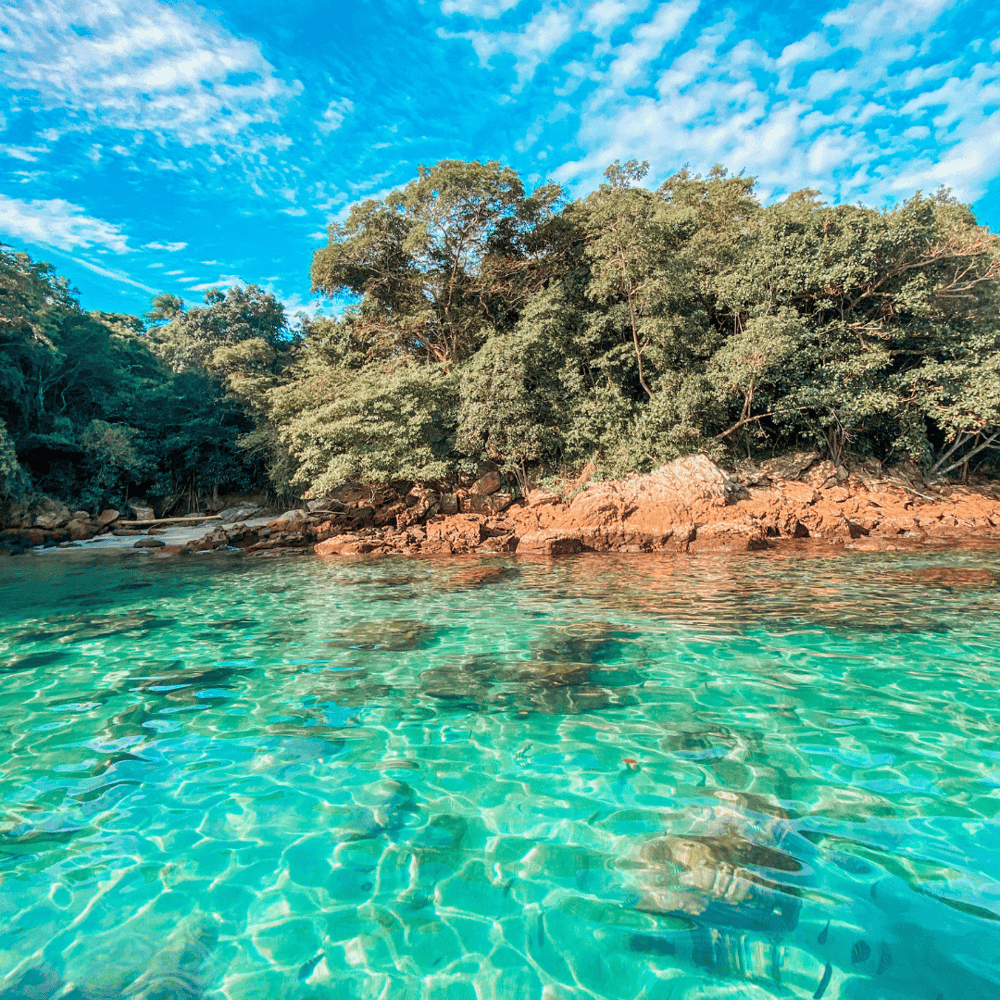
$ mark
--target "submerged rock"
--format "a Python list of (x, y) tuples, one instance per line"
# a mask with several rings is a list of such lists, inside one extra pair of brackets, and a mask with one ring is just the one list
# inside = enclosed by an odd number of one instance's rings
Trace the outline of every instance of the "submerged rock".
[(719, 793), (721, 805), (712, 809), (700, 826), (703, 832), (664, 836), (643, 844), (638, 851), (638, 864), (629, 872), (629, 879), (641, 893), (637, 909), (648, 912), (693, 917), (708, 925), (768, 932), (791, 931), (797, 926), (801, 906), (800, 893), (793, 876), (803, 871), (803, 864), (781, 847), (791, 831), (779, 807), (772, 807), (770, 816), (745, 807), (743, 798), (733, 793)]
[(517, 570), (510, 567), (498, 566), (481, 566), (465, 570), (448, 577), (440, 586), (443, 590), (476, 590), (488, 585), (507, 582), (517, 577)]
[(326, 645), (337, 648), (390, 652), (414, 650), (424, 648), (432, 644), (436, 636), (436, 632), (431, 626), (415, 621), (362, 622), (350, 629), (327, 641)]

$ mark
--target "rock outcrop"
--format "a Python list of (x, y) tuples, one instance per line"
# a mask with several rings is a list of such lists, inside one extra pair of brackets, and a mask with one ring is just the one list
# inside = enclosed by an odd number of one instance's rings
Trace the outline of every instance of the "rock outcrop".
[(495, 474), (483, 477), (470, 490), (437, 494), (437, 502), (416, 507), (411, 496), (373, 508), (371, 518), (361, 518), (348, 504), (337, 523), (295, 523), (303, 542), (316, 541), (319, 555), (510, 553), (537, 556), (559, 556), (591, 551), (722, 553), (753, 552), (777, 546), (808, 545), (808, 540), (859, 550), (888, 550), (925, 545), (1000, 541), (1000, 483), (973, 488), (947, 484), (927, 487), (914, 469), (885, 470), (872, 459), (849, 468), (826, 461), (813, 453), (799, 453), (757, 466), (746, 466), (727, 473), (702, 455), (682, 457), (652, 473), (612, 482), (588, 483), (568, 496), (536, 490), (516, 502), (500, 491), (502, 483)]
[[(261, 508), (232, 508), (200, 539), (181, 547), (169, 545), (157, 554), (168, 555), (222, 549), (244, 549), (251, 557), (315, 553), (321, 556), (508, 554), (549, 557), (588, 552), (738, 553), (819, 543), (844, 550), (885, 551), (931, 545), (977, 544), (1000, 545), (1000, 482), (971, 487), (948, 484), (927, 485), (914, 468), (883, 469), (875, 459), (840, 467), (812, 453), (800, 453), (755, 466), (745, 464), (728, 473), (701, 455), (682, 457), (647, 475), (594, 483), (585, 474), (565, 493), (535, 490), (517, 501), (503, 489), (503, 479), (490, 471), (466, 489), (414, 484), (342, 491), (341, 496), (311, 498), (260, 526), (244, 523)], [(84, 540), (111, 529), (116, 536), (133, 533), (112, 509), (96, 517), (51, 503), (21, 512), (19, 526), (0, 531), (0, 546), (19, 552), (30, 546)]]

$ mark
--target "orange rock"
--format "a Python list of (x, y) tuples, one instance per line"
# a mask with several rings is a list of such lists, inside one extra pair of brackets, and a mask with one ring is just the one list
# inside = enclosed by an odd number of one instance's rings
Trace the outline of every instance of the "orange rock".
[(457, 514), (429, 521), (426, 526), (427, 539), (421, 551), (434, 552), (443, 551), (446, 544), (452, 553), (468, 552), (477, 549), (486, 536), (484, 516), (471, 514)]
[(762, 525), (756, 522), (742, 521), (729, 521), (697, 526), (695, 536), (688, 544), (688, 552), (741, 552), (762, 550), (769, 547), (765, 531)]
[(551, 556), (574, 554), (583, 550), (583, 544), (580, 538), (568, 531), (556, 532), (549, 531), (534, 533), (521, 538), (516, 550), (520, 554), (527, 554)]

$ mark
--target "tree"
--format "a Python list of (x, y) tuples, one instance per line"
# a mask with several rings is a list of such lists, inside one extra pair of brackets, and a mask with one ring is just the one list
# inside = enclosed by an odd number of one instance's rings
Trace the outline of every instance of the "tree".
[(643, 355), (648, 345), (648, 331), (644, 322), (660, 303), (664, 291), (663, 270), (666, 264), (666, 246), (657, 199), (646, 189), (632, 186), (644, 178), (648, 170), (648, 160), (641, 163), (633, 159), (622, 165), (617, 161), (604, 171), (608, 182), (586, 200), (585, 207), (588, 213), (586, 225), (587, 245), (585, 256), (591, 266), (591, 282), (589, 293), (597, 302), (610, 302), (622, 296), (627, 304), (629, 330), (635, 354), (639, 383), (648, 396), (654, 395), (643, 372)]
[(314, 252), (311, 272), (313, 289), (334, 296), (345, 292), (361, 298), (358, 316), (377, 339), (386, 357), (405, 356), (432, 362), (459, 362), (480, 347), (486, 328), (505, 318), (513, 302), (522, 300), (531, 284), (524, 276), (534, 258), (544, 255), (538, 241), (538, 230), (550, 221), (561, 197), (561, 188), (546, 184), (528, 197), (516, 172), (493, 161), (486, 163), (444, 160), (429, 168), (421, 165), (416, 180), (380, 201), (370, 200), (353, 207), (345, 223), (329, 227), (329, 246)]
[(327, 368), (269, 392), (270, 414), (294, 467), (290, 484), (297, 489), (330, 490), (348, 483), (373, 484), (405, 479), (437, 479), (454, 471), (454, 434), (458, 397), (457, 378), (444, 365), (398, 366), (391, 371), (377, 364), (352, 372)]
[(171, 293), (159, 293), (152, 298), (150, 310), (145, 315), (146, 322), (152, 325), (170, 321), (182, 315), (184, 311), (184, 303), (181, 298)]
[[(146, 337), (151, 350), (165, 361), (174, 372), (208, 367), (213, 353), (218, 349), (253, 339), (260, 339), (272, 347), (278, 347), (287, 338), (288, 325), (283, 306), (274, 295), (255, 285), (233, 286), (224, 293), (212, 288), (205, 293), (205, 307), (194, 307), (185, 312), (176, 312), (165, 325), (151, 329)], [(150, 315), (157, 311), (157, 302), (165, 296), (156, 296)]]

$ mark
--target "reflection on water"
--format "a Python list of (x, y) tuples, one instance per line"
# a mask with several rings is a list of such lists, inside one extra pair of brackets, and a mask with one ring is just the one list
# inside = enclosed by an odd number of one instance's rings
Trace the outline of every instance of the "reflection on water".
[(794, 997), (986, 1000), (1000, 995), (1000, 831), (996, 819), (1000, 763), (997, 735), (999, 561), (989, 553), (865, 555), (842, 559), (582, 557), (558, 561), (253, 561), (207, 557), (180, 563), (76, 552), (0, 563), (0, 775), (0, 998), (119, 998), (651, 998)]

